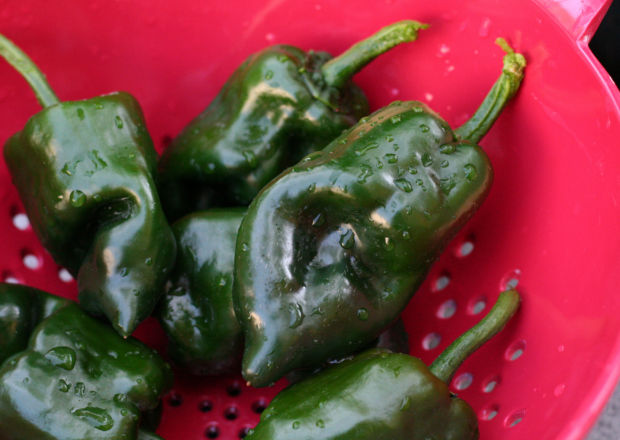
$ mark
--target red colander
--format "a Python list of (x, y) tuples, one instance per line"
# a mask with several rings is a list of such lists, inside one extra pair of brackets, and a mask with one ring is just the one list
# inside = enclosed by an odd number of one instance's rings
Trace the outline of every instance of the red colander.
[[(388, 23), (411, 18), (431, 24), (415, 43), (399, 47), (370, 64), (355, 80), (367, 93), (373, 110), (396, 100), (423, 100), (456, 127), (472, 114), (500, 72), (502, 51), (492, 42), (501, 35), (529, 59), (523, 87), (482, 143), (494, 166), (496, 178), (487, 202), (447, 248), (404, 314), (412, 353), (429, 363), (459, 334), (479, 320), (506, 285), (517, 286), (523, 297), (522, 308), (505, 330), (463, 364), (452, 383), (452, 390), (470, 403), (479, 415), (481, 439), (581, 439), (587, 434), (620, 375), (620, 115), (618, 90), (586, 45), (612, 0), (445, 0), (434, 2), (391, 0), (244, 1), (148, 0), (0, 0), (0, 32), (17, 42), (39, 65), (62, 100), (77, 100), (118, 90), (130, 91), (142, 103), (153, 139), (159, 149), (209, 103), (229, 75), (249, 54), (273, 43), (286, 43), (336, 54)], [(159, 433), (168, 440), (237, 439), (258, 422), (259, 414), (284, 383), (269, 389), (248, 389), (239, 376), (203, 380), (178, 375), (174, 389), (167, 397)], [(3, 162), (0, 167), (1, 278), (75, 298), (77, 287), (66, 271), (56, 265), (35, 238)], [(0, 62), (0, 143), (22, 128), (29, 117), (40, 109), (25, 81), (6, 64)], [(154, 321), (148, 321), (137, 332), (144, 340), (165, 352), (164, 334)]]

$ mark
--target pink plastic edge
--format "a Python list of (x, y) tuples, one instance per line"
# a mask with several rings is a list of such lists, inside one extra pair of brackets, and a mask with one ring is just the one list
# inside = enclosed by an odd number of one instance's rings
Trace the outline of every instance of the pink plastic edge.
[[(614, 81), (591, 51), (588, 44), (608, 10), (613, 0), (549, 0), (535, 0), (541, 7), (565, 32), (568, 38), (575, 43), (591, 69), (605, 89), (610, 99), (615, 114), (620, 120), (620, 92)], [(603, 371), (596, 379), (590, 395), (583, 399), (583, 404), (575, 417), (560, 434), (558, 438), (569, 440), (583, 440), (593, 427), (618, 384), (620, 377), (620, 337), (618, 337)]]

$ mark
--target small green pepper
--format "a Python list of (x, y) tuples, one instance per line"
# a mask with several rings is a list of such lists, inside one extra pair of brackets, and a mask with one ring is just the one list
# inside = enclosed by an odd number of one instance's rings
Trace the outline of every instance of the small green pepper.
[(501, 329), (516, 311), (520, 300), (517, 291), (511, 290), (502, 293), (494, 307), (485, 318), (446, 349), (429, 368), (420, 359), (379, 349), (372, 349), (286, 389), (277, 395), (262, 414), (259, 424), (247, 435), (246, 440), (444, 440), (477, 440), (479, 436), (476, 414), (467, 403), (450, 393), (448, 385), (458, 366), (472, 353)]
[(503, 42), (506, 51), (503, 72), (472, 119), (454, 132), (446, 122), (421, 102), (395, 102), (365, 118), (322, 150), (311, 154), (267, 185), (253, 201), (239, 229), (235, 266), (234, 305), (245, 335), (243, 375), (252, 386), (267, 386), (295, 368), (318, 366), (328, 358), (344, 356), (364, 348), (401, 313), (448, 242), (479, 207), (489, 191), (492, 180), (491, 164), (483, 150), (475, 144), (486, 133), (521, 83), (525, 61), (522, 55), (515, 53)]
[(233, 310), (232, 293), (235, 244), (239, 225), (245, 213), (245, 208), (229, 208), (195, 213), (176, 221), (172, 227), (177, 240), (178, 248), (177, 262), (158, 310), (159, 319), (169, 339), (168, 353), (175, 362), (197, 375), (217, 375), (239, 370), (243, 348), (243, 339), (241, 330)]
[(232, 75), (209, 106), (189, 124), (164, 152), (159, 164), (162, 181), (161, 196), (169, 218), (175, 219), (184, 214), (215, 206), (247, 205), (261, 188), (287, 166), (295, 163), (309, 152), (322, 148), (361, 117), (368, 114), (368, 103), (362, 91), (352, 83), (351, 77), (376, 57), (401, 43), (415, 40), (419, 30), (427, 26), (414, 21), (402, 21), (387, 27), (335, 58), (324, 52), (306, 52), (293, 46), (275, 45), (250, 56)]
[[(25, 295), (34, 310), (52, 312), (41, 321), (42, 313), (32, 314), (31, 318), (38, 323), (32, 332), (27, 345), (0, 364), (0, 439), (5, 440), (143, 440), (160, 438), (146, 431), (138, 432), (144, 414), (157, 409), (161, 395), (172, 385), (172, 373), (170, 368), (154, 351), (133, 338), (124, 339), (106, 325), (85, 314), (76, 304), (66, 300), (52, 301), (50, 295), (11, 285), (0, 285), (3, 305), (13, 303), (20, 307), (24, 302), (15, 298)], [(16, 326), (28, 325), (26, 314), (14, 315)]]
[(31, 85), (44, 110), (31, 117), (24, 129), (11, 137), (4, 147), (5, 160), (35, 233), (57, 263), (67, 268), (77, 278), (80, 302), (89, 313), (105, 315), (121, 335), (127, 336), (152, 312), (162, 292), (168, 271), (173, 265), (176, 251), (174, 238), (161, 207), (155, 184), (157, 154), (146, 128), (143, 114), (137, 101), (128, 93), (116, 93), (82, 101), (60, 102), (32, 61), (10, 41), (0, 34), (0, 55), (18, 70)]

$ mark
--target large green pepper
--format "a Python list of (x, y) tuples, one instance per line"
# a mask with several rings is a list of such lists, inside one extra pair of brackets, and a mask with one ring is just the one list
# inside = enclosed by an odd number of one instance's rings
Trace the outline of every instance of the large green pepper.
[(304, 381), (289, 387), (276, 396), (264, 412), (258, 425), (245, 439), (249, 440), (378, 440), (474, 440), (479, 438), (476, 414), (467, 403), (450, 393), (448, 385), (452, 376), (460, 364), (474, 351), (502, 328), (518, 308), (519, 296), (514, 290), (502, 293), (495, 306), (481, 322), (458, 339), (428, 368), (420, 359), (379, 349), (372, 349)]
[(261, 191), (251, 204), (239, 230), (235, 267), (235, 310), (246, 335), (242, 373), (252, 386), (266, 386), (295, 368), (317, 366), (326, 359), (355, 352), (368, 344), (398, 316), (422, 282), (430, 267), (446, 244), (473, 214), (488, 193), (492, 179), (491, 165), (484, 151), (475, 144), (488, 130), (520, 85), (525, 64), (523, 56), (513, 52), (502, 39), (506, 53), (502, 74), (471, 120), (454, 132), (445, 121), (421, 102), (395, 102), (365, 118), (322, 150), (307, 156), (298, 164), (284, 172)]
[(229, 208), (195, 213), (176, 221), (172, 228), (178, 242), (178, 253), (176, 265), (159, 308), (159, 319), (169, 339), (168, 353), (178, 364), (187, 368), (191, 373), (201, 375), (216, 375), (239, 370), (243, 348), (242, 332), (234, 313), (232, 299), (234, 256), (237, 232), (245, 212), (245, 208)]
[(163, 290), (164, 283), (173, 264), (176, 252), (174, 238), (161, 208), (154, 181), (157, 157), (139, 105), (128, 93), (116, 93), (87, 100), (61, 103), (31, 60), (7, 39), (0, 35), (0, 54), (29, 81), (44, 109), (29, 119), (24, 129), (10, 138), (4, 148), (5, 160), (35, 233), (57, 263), (66, 267), (77, 279), (81, 304), (88, 312), (106, 315), (118, 332), (126, 337), (152, 312)]
[[(139, 429), (144, 414), (157, 409), (161, 395), (172, 385), (172, 374), (170, 368), (154, 351), (133, 338), (123, 339), (109, 327), (87, 315), (74, 303), (60, 299), (54, 301), (50, 294), (12, 285), (0, 285), (1, 302), (6, 308), (11, 304), (24, 312), (13, 315), (14, 325), (24, 328), (36, 325), (27, 343), (0, 365), (0, 440), (113, 440), (155, 439), (160, 437)], [(11, 319), (7, 318), (2, 321), (7, 324)], [(30, 306), (24, 306), (26, 300), (30, 302)], [(50, 315), (41, 320), (46, 313)]]
[(400, 43), (416, 40), (419, 29), (427, 26), (414, 21), (403, 21), (387, 27), (335, 58), (324, 52), (305, 52), (298, 48), (285, 45), (272, 46), (252, 55), (235, 71), (209, 106), (187, 126), (165, 151), (160, 161), (160, 171), (162, 178), (162, 199), (169, 218), (177, 218), (184, 214), (215, 206), (247, 205), (261, 188), (287, 166), (295, 163), (309, 152), (322, 148), (361, 117), (368, 114), (368, 103), (362, 91), (352, 83), (351, 77), (374, 58)]

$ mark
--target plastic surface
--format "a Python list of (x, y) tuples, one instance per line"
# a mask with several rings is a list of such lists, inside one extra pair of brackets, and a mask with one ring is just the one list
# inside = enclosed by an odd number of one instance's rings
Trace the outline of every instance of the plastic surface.
[[(286, 43), (337, 53), (390, 22), (409, 17), (432, 24), (415, 43), (400, 47), (370, 65), (355, 79), (368, 93), (373, 110), (396, 99), (418, 99), (426, 102), (456, 127), (472, 113), (498, 74), (502, 52), (492, 41), (502, 35), (527, 56), (529, 64), (522, 90), (482, 143), (497, 173), (493, 189), (481, 210), (450, 245), (404, 314), (413, 352), (428, 363), (460, 333), (475, 323), (506, 283), (517, 284), (524, 298), (521, 310), (507, 328), (463, 365), (451, 387), (480, 414), (481, 439), (583, 439), (613, 388), (620, 373), (620, 270), (620, 181), (620, 115), (618, 90), (587, 48), (587, 42), (611, 1), (593, 0), (547, 1), (487, 0), (427, 2), (387, 1), (248, 2), (154, 1), (73, 1), (0, 0), (0, 30), (23, 47), (42, 68), (61, 99), (80, 99), (121, 89), (133, 93), (143, 105), (149, 127), (159, 149), (210, 101), (228, 76), (248, 54), (269, 44)], [(167, 397), (160, 434), (169, 440), (234, 439), (258, 421), (258, 412), (277, 389), (247, 389), (239, 378), (199, 379), (178, 376), (175, 392)], [(73, 298), (76, 287), (41, 248), (27, 224), (4, 164), (0, 164), (0, 228), (3, 245), (0, 260), (1, 279), (24, 283)], [(39, 106), (25, 82), (7, 65), (0, 62), (0, 143), (22, 127)], [(160, 329), (151, 321), (138, 332), (159, 349), (165, 346)]]

